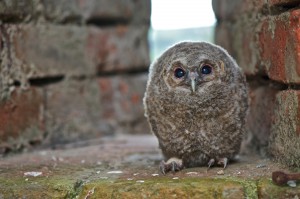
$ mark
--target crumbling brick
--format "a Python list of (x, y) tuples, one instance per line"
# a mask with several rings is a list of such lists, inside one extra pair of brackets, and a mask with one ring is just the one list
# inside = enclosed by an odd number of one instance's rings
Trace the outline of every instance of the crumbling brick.
[(15, 88), (7, 98), (7, 99), (1, 101), (0, 104), (0, 154), (4, 153), (11, 150), (15, 151), (20, 150), (24, 147), (28, 147), (30, 144), (34, 144), (37, 142), (42, 142), (45, 130), (45, 117), (44, 94), (42, 89), (32, 87), (25, 90), (20, 88)]
[(127, 0), (119, 1), (121, 0), (112, 0), (108, 1), (102, 0), (76, 0), (72, 1), (66, 0), (44, 0), (38, 1), (30, 0), (28, 1), (14, 0), (8, 1), (0, 1), (0, 16), (2, 21), (7, 22), (27, 22), (31, 21), (59, 23), (71, 23), (78, 24), (89, 23), (96, 24), (101, 26), (121, 24), (150, 24), (150, 15), (151, 9), (150, 0), (143, 1)]
[(147, 40), (146, 41), (148, 27), (144, 26), (137, 28), (133, 26), (118, 26), (105, 28), (89, 27), (82, 27), (71, 25), (67, 26), (45, 25), (3, 25), (2, 30), (9, 35), (8, 39), (4, 40), (4, 45), (10, 46), (10, 51), (2, 55), (3, 59), (8, 60), (9, 64), (13, 65), (20, 68), (27, 73), (26, 76), (31, 78), (63, 75), (68, 76), (94, 75), (103, 72), (138, 70), (147, 70), (149, 63), (149, 55)]
[(108, 124), (110, 129), (113, 129), (112, 132), (127, 133), (131, 133), (135, 134), (140, 133), (149, 133), (148, 125), (145, 117), (144, 116), (144, 110), (142, 102), (146, 86), (147, 77), (146, 72), (145, 74), (131, 75), (120, 76), (110, 77), (100, 77), (98, 80), (100, 91), (100, 99), (102, 107), (101, 112), (101, 117), (105, 124)]
[(250, 2), (247, 1), (235, 0), (230, 5), (227, 1), (213, 0), (214, 10), (218, 19), (216, 31), (216, 43), (226, 48), (233, 56), (244, 71), (248, 78), (250, 85), (250, 94), (252, 101), (250, 105), (250, 112), (247, 125), (249, 130), (250, 145), (254, 146), (259, 149), (264, 148), (268, 145), (268, 152), (274, 156), (274, 158), (289, 166), (299, 166), (300, 162), (299, 145), (300, 141), (299, 128), (299, 118), (298, 113), (300, 109), (298, 102), (300, 78), (300, 38), (299, 34), (300, 20), (299, 0), (273, 0), (263, 1), (259, 0)]
[(273, 120), (272, 126), (270, 144), (270, 153), (279, 161), (289, 166), (293, 166), (300, 167), (300, 106), (300, 91), (294, 90), (288, 90), (280, 92), (276, 95), (276, 104), (274, 122)]

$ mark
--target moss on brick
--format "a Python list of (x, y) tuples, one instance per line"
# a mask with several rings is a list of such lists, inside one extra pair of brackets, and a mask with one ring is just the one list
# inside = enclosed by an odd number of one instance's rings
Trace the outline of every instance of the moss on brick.
[(83, 190), (79, 198), (83, 198), (90, 193), (92, 198), (164, 198), (228, 198), (257, 198), (257, 193), (256, 182), (251, 180), (249, 181), (236, 178), (195, 178), (173, 179), (167, 177), (147, 179), (143, 182), (136, 180), (120, 180), (113, 183), (108, 180), (95, 182), (84, 185)]
[(290, 90), (288, 91), (284, 91), (277, 94), (276, 108), (275, 113), (274, 123), (271, 132), (270, 151), (276, 160), (288, 166), (293, 167), (300, 167), (300, 138), (297, 131), (299, 130), (300, 123), (298, 110), (299, 108), (299, 99), (300, 93), (297, 91)]

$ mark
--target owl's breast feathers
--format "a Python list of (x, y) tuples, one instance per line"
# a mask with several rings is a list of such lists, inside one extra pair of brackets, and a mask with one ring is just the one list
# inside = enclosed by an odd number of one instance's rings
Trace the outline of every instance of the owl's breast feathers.
[(226, 102), (230, 99), (212, 99), (205, 102), (189, 101), (183, 101), (181, 102), (171, 98), (166, 99), (164, 96), (158, 95), (153, 96), (149, 96), (147, 102), (149, 107), (148, 114), (153, 133), (159, 138), (160, 146), (165, 153), (170, 153), (175, 151), (181, 155), (197, 151), (201, 151), (206, 154), (216, 154), (229, 153), (234, 153), (238, 150), (242, 134), (240, 130), (239, 122), (237, 116), (238, 109), (236, 108), (236, 104)]

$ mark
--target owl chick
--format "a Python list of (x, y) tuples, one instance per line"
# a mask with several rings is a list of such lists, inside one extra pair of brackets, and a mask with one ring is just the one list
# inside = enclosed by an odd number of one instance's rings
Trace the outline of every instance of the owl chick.
[(182, 42), (168, 49), (150, 66), (149, 77), (144, 98), (145, 114), (148, 120), (152, 132), (157, 136), (161, 150), (165, 158), (160, 165), (160, 169), (163, 174), (169, 171), (177, 171), (184, 168), (208, 165), (208, 168), (215, 164), (221, 165), (225, 168), (229, 160), (232, 160), (239, 151), (244, 131), (246, 113), (248, 108), (248, 96), (247, 85), (245, 77), (235, 61), (223, 48), (206, 42)]

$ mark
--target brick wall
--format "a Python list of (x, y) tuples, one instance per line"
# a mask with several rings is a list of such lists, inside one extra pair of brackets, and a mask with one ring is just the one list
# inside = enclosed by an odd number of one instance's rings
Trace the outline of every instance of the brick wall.
[(12, 150), (18, 150), (41, 142), (47, 145), (54, 146), (58, 144), (97, 138), (105, 134), (124, 133), (145, 133), (149, 131), (143, 115), (142, 100), (146, 82), (149, 63), (149, 57), (147, 37), (150, 20), (150, 0), (143, 1), (129, 0), (73, 0), (31, 0), (25, 1), (15, 0), (9, 1), (0, 1), (0, 154)]
[(295, 0), (213, 0), (213, 7), (218, 21), (215, 34), (216, 43), (227, 49), (233, 56), (246, 73), (250, 87), (251, 107), (248, 123), (249, 133), (248, 145), (264, 153), (268, 153), (278, 160), (290, 166), (300, 166), (300, 109), (299, 105), (300, 65), (300, 0)]

